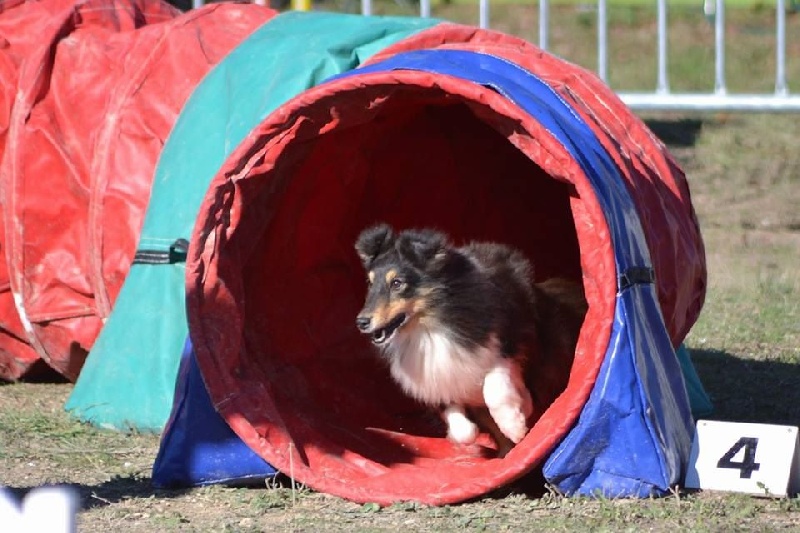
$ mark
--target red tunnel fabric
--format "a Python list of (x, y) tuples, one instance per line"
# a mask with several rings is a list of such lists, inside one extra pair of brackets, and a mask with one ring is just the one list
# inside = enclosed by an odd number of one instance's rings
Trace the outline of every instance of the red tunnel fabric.
[(0, 7), (0, 144), (3, 182), (2, 245), (7, 263), (0, 270), (0, 379), (17, 379), (42, 370), (41, 360), (70, 380), (76, 379), (86, 356), (110, 311), (133, 259), (154, 170), (161, 148), (186, 99), (204, 74), (248, 34), (277, 13), (252, 5), (217, 4), (182, 15), (165, 2), (146, 0), (47, 0), (40, 2), (4, 2)]
[[(14, 138), (9, 139), (14, 112), (20, 105), (16, 100), (27, 84), (21, 77), (33, 75), (32, 83), (47, 87), (48, 62), (52, 62), (51, 47), (78, 26), (90, 28), (95, 26), (109, 32), (133, 28), (139, 25), (167, 20), (176, 16), (178, 12), (166, 3), (154, 2), (140, 6), (132, 5), (130, 10), (117, 10), (110, 6), (106, 9), (97, 9), (105, 3), (77, 3), (71, 0), (62, 1), (28, 2), (20, 0), (0, 3), (0, 162), (6, 161), (6, 150), (14, 151)], [(53, 371), (31, 345), (29, 334), (21, 321), (14, 301), (7, 263), (10, 257), (6, 231), (1, 232), (5, 260), (0, 262), (0, 378), (15, 379), (22, 377), (34, 378), (52, 375)], [(4, 230), (7, 217), (7, 201), (5, 198), (0, 207), (3, 215), (0, 224)], [(2, 168), (11, 166), (12, 154)], [(39, 66), (44, 67), (40, 77), (37, 71)]]
[[(502, 56), (536, 75), (559, 93), (592, 129), (625, 177), (639, 213), (657, 275), (658, 295), (667, 328), (676, 347), (683, 340), (699, 315), (704, 301), (706, 282), (705, 252), (685, 175), (664, 145), (645, 124), (622, 104), (610, 88), (594, 75), (551, 55), (524, 41), (498, 32), (483, 31), (452, 24), (444, 24), (389, 47), (370, 59), (369, 63), (380, 61), (391, 55), (411, 50), (429, 48), (455, 48)], [(678, 257), (689, 258), (689, 261), (677, 261)]]
[[(361, 502), (389, 503), (406, 499), (438, 504), (462, 501), (513, 481), (541, 464), (578, 416), (590, 392), (609, 341), (617, 285), (614, 260), (604, 215), (581, 168), (539, 123), (493, 90), (448, 77), (418, 71), (378, 72), (334, 81), (303, 93), (261, 123), (225, 163), (208, 190), (192, 238), (187, 265), (187, 305), (191, 338), (212, 402), (238, 436), (271, 465), (314, 488)], [(582, 280), (590, 306), (571, 369), (556, 365), (536, 386), (549, 392), (552, 403), (537, 406), (540, 417), (524, 440), (501, 460), (450, 443), (437, 416), (401, 394), (352, 323), (365, 293), (362, 271), (352, 247), (359, 230), (379, 220), (401, 227), (437, 226), (457, 240), (497, 240), (520, 247), (532, 260), (539, 280), (558, 274)], [(623, 171), (643, 219), (659, 285), (662, 310), (674, 343), (680, 342), (702, 306), (705, 282), (703, 251), (685, 179), (660, 142), (593, 75), (509, 36), (445, 24), (417, 35), (383, 52), (374, 61), (406, 49), (449, 47), (486, 52), (514, 62), (544, 79), (586, 120)], [(552, 379), (563, 372), (566, 384)]]

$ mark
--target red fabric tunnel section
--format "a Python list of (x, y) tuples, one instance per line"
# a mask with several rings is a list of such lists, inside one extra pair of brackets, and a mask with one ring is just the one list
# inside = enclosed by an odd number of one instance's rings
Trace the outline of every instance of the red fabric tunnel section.
[(183, 14), (165, 2), (149, 0), (12, 0), (0, 2), (0, 247), (5, 255), (0, 262), (0, 380), (51, 378), (57, 373), (72, 381), (76, 380), (91, 347), (110, 313), (133, 259), (152, 184), (153, 172), (164, 142), (190, 93), (208, 71), (255, 29), (278, 13), (259, 6), (218, 4)]
[[(476, 497), (519, 478), (539, 466), (573, 423), (587, 399), (607, 347), (614, 312), (616, 272), (605, 219), (580, 167), (544, 128), (495, 91), (448, 77), (418, 72), (398, 71), (345, 78), (307, 91), (262, 123), (230, 157), (209, 188), (192, 240), (187, 269), (187, 300), (191, 339), (213, 403), (235, 432), (270, 464), (311, 487), (357, 501), (387, 504), (406, 499), (441, 505)], [(537, 280), (563, 275), (583, 282), (590, 306), (573, 362), (556, 361), (543, 369), (537, 389), (548, 394), (552, 403), (536, 406), (539, 418), (525, 439), (501, 460), (484, 452), (490, 441), (483, 435), (475, 448), (450, 444), (439, 416), (404, 395), (353, 324), (365, 293), (364, 273), (352, 245), (362, 228), (382, 220), (399, 228), (436, 226), (456, 241), (495, 240), (521, 248), (533, 263)], [(686, 215), (687, 232), (697, 232), (682, 174), (675, 170), (658, 141), (590, 74), (557, 61), (518, 40), (444, 24), (384, 53), (450, 40), (472, 41), (460, 46), (501, 54), (535, 72), (563, 78), (555, 84), (582, 112), (590, 108), (583, 99), (604, 99), (603, 113), (613, 109), (623, 117), (609, 128), (620, 127), (617, 137), (587, 113), (587, 121), (614, 153), (627, 179), (679, 192), (664, 197)], [(680, 341), (702, 305), (691, 287), (685, 293), (668, 287), (674, 273), (664, 270), (665, 314), (673, 340)], [(698, 252), (669, 242), (669, 263), (675, 264), (675, 254)], [(663, 169), (673, 180), (665, 184), (655, 175)], [(658, 220), (650, 239), (684, 238), (658, 235)], [(660, 193), (642, 190), (635, 199)]]

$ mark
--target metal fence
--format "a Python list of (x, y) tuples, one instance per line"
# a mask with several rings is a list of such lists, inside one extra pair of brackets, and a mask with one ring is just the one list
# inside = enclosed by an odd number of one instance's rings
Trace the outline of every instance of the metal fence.
[[(725, 0), (704, 0), (703, 9), (706, 15), (714, 19), (715, 43), (714, 91), (706, 93), (671, 92), (668, 71), (668, 0), (657, 0), (657, 81), (653, 92), (622, 92), (618, 95), (631, 108), (638, 111), (679, 111), (706, 112), (727, 111), (750, 112), (800, 112), (800, 94), (790, 93), (787, 81), (786, 66), (787, 55), (786, 22), (787, 0), (776, 0), (775, 45), (776, 62), (774, 92), (758, 94), (732, 94), (728, 92), (725, 76)], [(608, 82), (608, 0), (597, 0), (597, 73), (603, 81)], [(539, 0), (539, 47), (547, 51), (548, 46), (550, 19), (550, 0)], [(478, 0), (479, 6), (478, 25), (482, 28), (490, 28), (490, 0)], [(431, 0), (419, 0), (419, 16), (431, 17)], [(359, 0), (362, 15), (372, 15), (372, 0)], [(296, 8), (309, 9), (312, 0), (290, 0)], [(255, 0), (257, 4), (269, 4), (271, 0)], [(203, 0), (192, 0), (195, 6), (202, 5)], [(797, 9), (796, 0), (790, 0), (792, 7)]]
[[(673, 93), (670, 89), (667, 68), (667, 0), (658, 0), (657, 18), (658, 64), (656, 89), (651, 93), (623, 93), (619, 95), (629, 107), (640, 110), (713, 111), (792, 112), (800, 112), (800, 94), (790, 94), (786, 76), (786, 0), (776, 0), (776, 24), (775, 37), (776, 63), (774, 92), (766, 94), (728, 94), (725, 76), (725, 0), (705, 0), (704, 9), (707, 15), (713, 15), (715, 28), (715, 82), (714, 91), (710, 93)], [(607, 34), (605, 30), (606, 0), (599, 0), (598, 9), (599, 28), (598, 49), (598, 74), (605, 82), (607, 74)], [(549, 2), (543, 0), (543, 5)]]

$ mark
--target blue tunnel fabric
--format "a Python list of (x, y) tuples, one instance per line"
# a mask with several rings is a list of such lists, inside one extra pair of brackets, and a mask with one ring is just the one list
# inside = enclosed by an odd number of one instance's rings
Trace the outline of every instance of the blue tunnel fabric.
[(164, 436), (152, 469), (152, 482), (155, 487), (162, 488), (203, 485), (220, 483), (243, 484), (250, 482), (261, 482), (277, 473), (275, 469), (249, 448), (233, 431), (215, 410), (208, 394), (189, 339), (187, 339), (181, 358), (176, 385), (173, 410), (165, 427)]

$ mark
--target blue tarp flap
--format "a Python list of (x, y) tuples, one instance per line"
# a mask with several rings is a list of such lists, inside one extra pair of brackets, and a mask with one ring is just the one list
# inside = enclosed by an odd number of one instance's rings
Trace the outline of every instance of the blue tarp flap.
[(243, 484), (249, 482), (260, 482), (276, 474), (276, 470), (248, 447), (233, 431), (213, 407), (193, 352), (191, 341), (187, 339), (180, 363), (172, 413), (167, 423), (161, 445), (153, 467), (152, 482), (154, 486), (163, 488), (223, 483)]
[(683, 389), (681, 369), (677, 359), (669, 356), (672, 349), (666, 330), (650, 327), (661, 320), (653, 285), (635, 285), (624, 290), (619, 296), (610, 346), (589, 400), (580, 415), (578, 423), (547, 461), (544, 470), (547, 479), (565, 493), (613, 497), (628, 496), (645, 497), (662, 494), (673, 484), (678, 483), (690, 450), (686, 424), (692, 420), (685, 398), (680, 393)]

